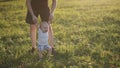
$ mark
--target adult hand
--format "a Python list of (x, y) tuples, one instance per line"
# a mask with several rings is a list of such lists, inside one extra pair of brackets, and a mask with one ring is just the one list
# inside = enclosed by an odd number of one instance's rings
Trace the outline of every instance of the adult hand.
[(49, 20), (52, 21), (54, 17), (54, 14), (52, 13), (50, 13)]
[(38, 19), (34, 14), (32, 17), (33, 23), (37, 24), (38, 20)]

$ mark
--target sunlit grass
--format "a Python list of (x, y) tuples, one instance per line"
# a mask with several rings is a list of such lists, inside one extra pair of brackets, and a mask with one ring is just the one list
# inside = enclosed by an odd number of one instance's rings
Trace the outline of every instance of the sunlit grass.
[(53, 26), (54, 34), (54, 39), (56, 50), (58, 53), (54, 56), (49, 59), (46, 56), (42, 61), (38, 61), (38, 57), (37, 50), (36, 50), (35, 54), (31, 55), (28, 51), (31, 47), (29, 27), (29, 25), (25, 23), (25, 18), (27, 9), (25, 4), (25, 0), (6, 0), (4, 1), (0, 0), (0, 56), (0, 68), (108, 68), (112, 67), (115, 68), (120, 67), (120, 58), (119, 60), (120, 54), (119, 56), (120, 48), (120, 19), (120, 1), (118, 0), (72, 0), (66, 1), (68, 0), (58, 0), (57, 3), (57, 7), (55, 13), (55, 17), (52, 26)]

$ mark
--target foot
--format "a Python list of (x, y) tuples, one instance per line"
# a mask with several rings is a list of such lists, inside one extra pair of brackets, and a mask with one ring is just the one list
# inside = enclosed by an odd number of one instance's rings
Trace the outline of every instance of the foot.
[(55, 48), (52, 48), (52, 55), (55, 55), (56, 53), (56, 52)]
[(44, 58), (39, 58), (39, 62), (40, 61)]
[(31, 53), (35, 53), (34, 52), (36, 48), (31, 47), (33, 48), (32, 49), (28, 51)]
[(44, 59), (42, 58), (40, 58), (40, 57), (36, 59), (36, 61), (40, 62)]

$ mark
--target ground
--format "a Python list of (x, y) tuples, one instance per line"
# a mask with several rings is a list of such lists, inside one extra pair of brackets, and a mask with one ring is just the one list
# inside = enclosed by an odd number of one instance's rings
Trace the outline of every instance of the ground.
[(57, 0), (57, 7), (55, 11), (55, 15), (52, 26), (54, 31), (54, 40), (57, 53), (56, 55), (49, 58), (45, 57), (42, 61), (38, 61), (38, 54), (36, 50), (35, 53), (31, 55), (28, 51), (30, 50), (31, 46), (30, 38), (29, 25), (25, 23), (25, 19), (27, 10), (25, 3), (25, 0), (0, 0), (0, 68), (120, 68), (120, 16), (120, 1), (118, 0), (66, 0)]

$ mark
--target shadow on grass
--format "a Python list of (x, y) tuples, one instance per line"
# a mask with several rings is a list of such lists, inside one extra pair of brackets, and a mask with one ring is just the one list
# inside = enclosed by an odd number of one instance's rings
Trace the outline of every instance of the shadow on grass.
[[(26, 68), (26, 67), (30, 65), (28, 64), (32, 64), (32, 63), (37, 61), (38, 59), (37, 60), (38, 57), (35, 52), (35, 54), (31, 54), (29, 51), (25, 51), (27, 52), (21, 55), (16, 58), (15, 58), (17, 54), (16, 52), (16, 55), (7, 57), (7, 55), (5, 59), (2, 60), (4, 61), (0, 64), (0, 68), (20, 68), (18, 67), (22, 68)], [(9, 55), (9, 54), (8, 53), (8, 55)]]
[[(39, 60), (38, 54), (37, 50), (34, 54), (30, 54), (27, 50), (25, 53), (19, 56), (18, 54), (17, 59), (16, 57), (15, 59), (16, 55), (12, 56), (7, 56), (5, 57), (0, 65), (0, 68), (32, 68), (32, 67), (36, 68), (43, 67), (43, 68), (47, 66), (51, 66), (52, 68), (51, 64), (52, 65), (59, 68), (64, 67), (64, 65), (66, 65), (67, 59), (70, 57), (68, 53), (58, 53), (53, 56), (48, 58), (49, 57), (45, 57), (41, 60)], [(64, 61), (65, 59), (66, 61)]]

